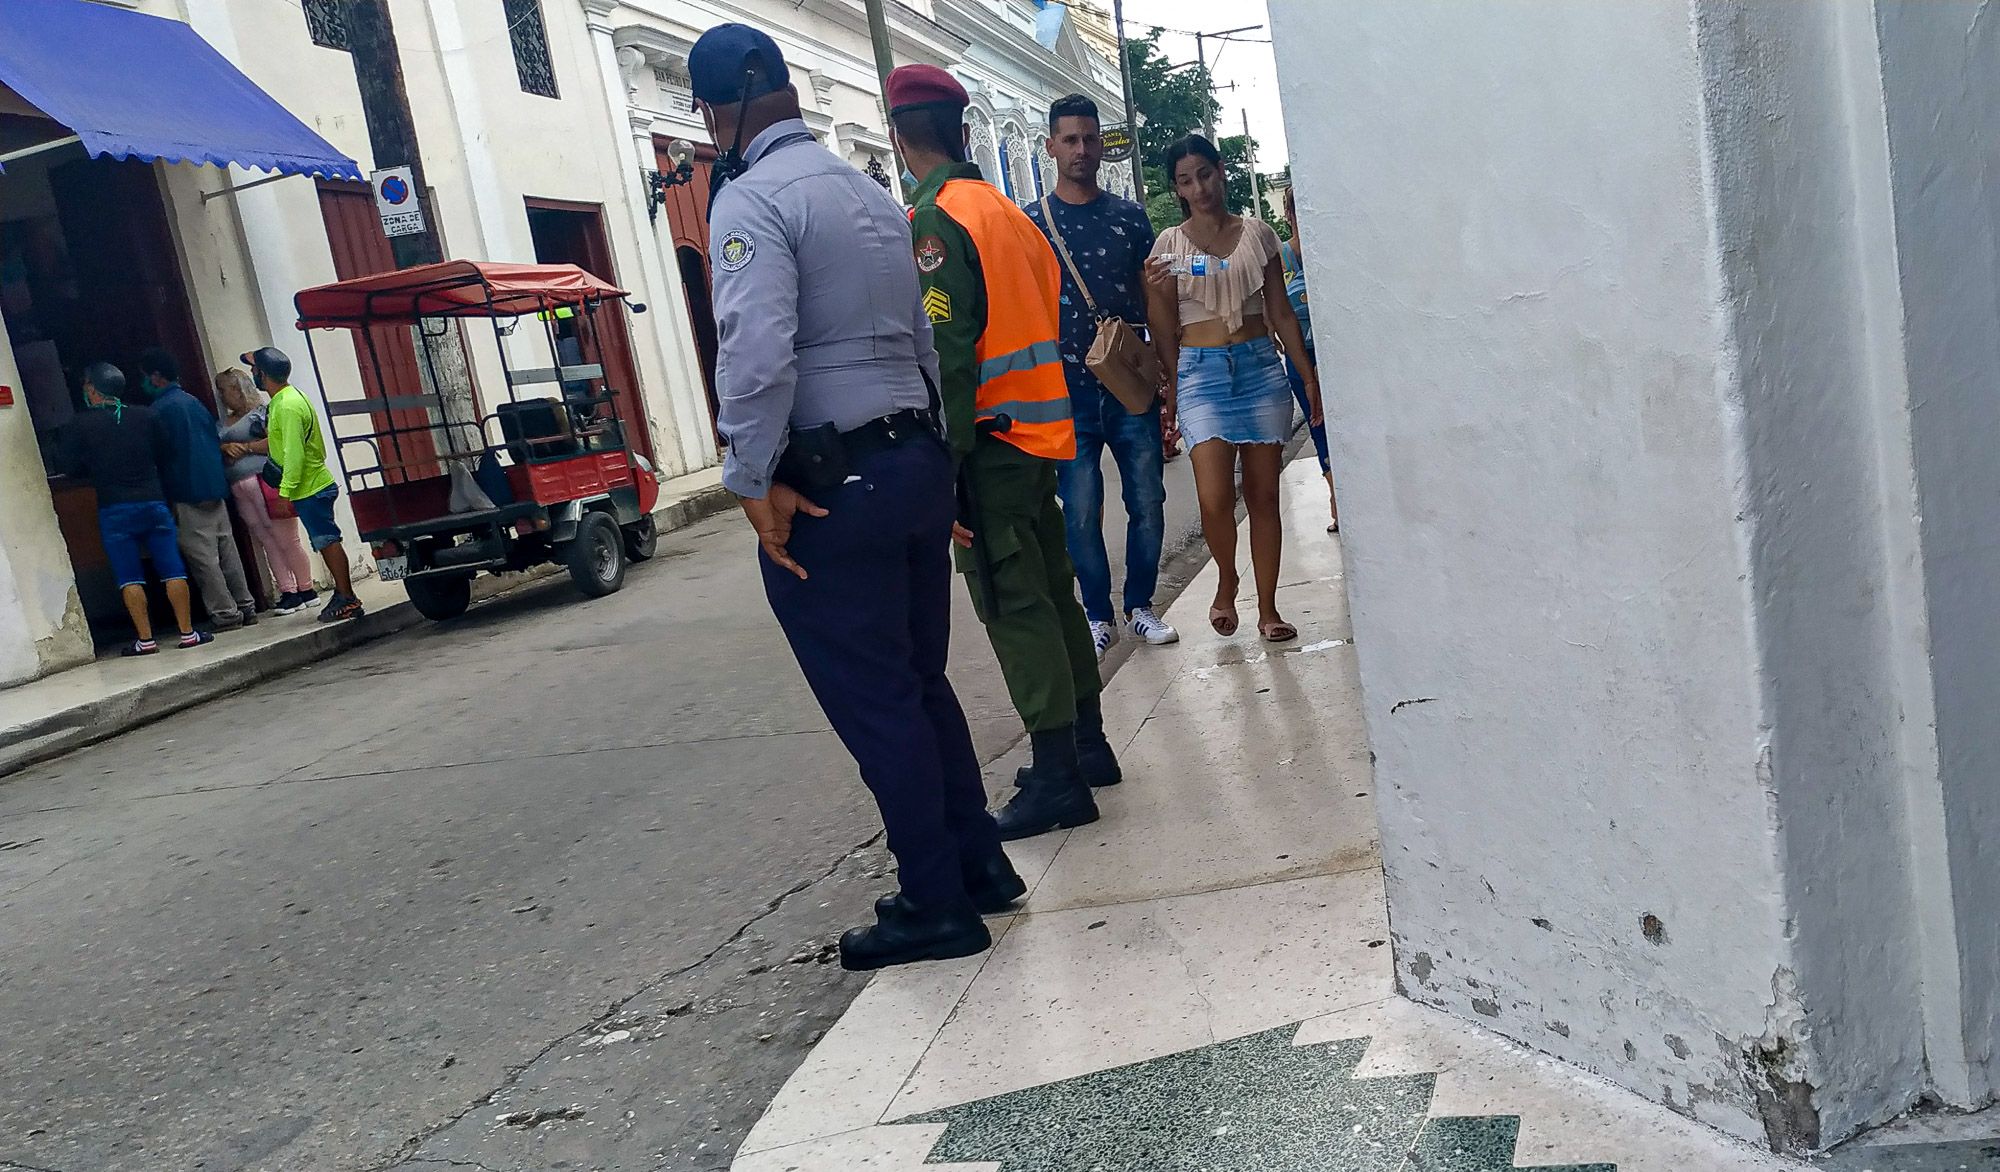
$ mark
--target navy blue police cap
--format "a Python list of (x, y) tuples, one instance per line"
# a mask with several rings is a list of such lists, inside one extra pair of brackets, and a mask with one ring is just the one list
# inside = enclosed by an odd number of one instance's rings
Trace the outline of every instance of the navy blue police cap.
[[(788, 68), (776, 43), (762, 31), (740, 23), (727, 23), (706, 30), (689, 52), (688, 67), (694, 100), (714, 105), (728, 105), (781, 91), (790, 84)], [(745, 94), (745, 74), (755, 68), (758, 77)]]

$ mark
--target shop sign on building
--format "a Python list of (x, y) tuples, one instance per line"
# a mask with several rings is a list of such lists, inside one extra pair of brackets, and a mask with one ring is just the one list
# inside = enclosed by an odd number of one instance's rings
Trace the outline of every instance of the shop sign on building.
[(374, 171), (371, 176), (377, 208), (385, 236), (392, 237), (422, 234), (426, 229), (424, 215), (416, 195), (413, 171), (409, 165)]
[(1134, 141), (1127, 127), (1120, 125), (1105, 128), (1102, 132), (1102, 139), (1104, 150), (1103, 160), (1109, 162), (1122, 162), (1131, 158), (1134, 151)]

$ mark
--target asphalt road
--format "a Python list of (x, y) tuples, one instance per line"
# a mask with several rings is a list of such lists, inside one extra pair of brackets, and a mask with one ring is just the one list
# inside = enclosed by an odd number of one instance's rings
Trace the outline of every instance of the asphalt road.
[[(616, 596), (588, 602), (555, 580), (480, 604), (463, 621), (411, 631), (0, 782), (0, 1169), (58, 1172), (344, 1172), (465, 1166), (512, 1172), (558, 1168), (687, 1172), (721, 1169), (764, 1105), (863, 983), (829, 963), (832, 943), (891, 882), (871, 803), (803, 683), (762, 598), (746, 530), (732, 513), (671, 536)], [(982, 634), (959, 598), (953, 672), (983, 756), (998, 756), (1020, 733)], [(1169, 548), (1183, 547), (1196, 528), (1188, 461), (1169, 464)], [(1123, 545), (1109, 459), (1111, 543)]]

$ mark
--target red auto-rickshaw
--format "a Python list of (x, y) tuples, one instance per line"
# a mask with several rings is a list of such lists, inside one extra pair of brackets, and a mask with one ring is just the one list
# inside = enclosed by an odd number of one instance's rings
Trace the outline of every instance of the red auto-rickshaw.
[[(506, 384), (506, 401), (475, 420), (452, 420), (438, 392), (326, 401), (330, 445), (343, 474), (361, 538), (370, 545), (383, 580), (401, 580), (418, 611), (437, 621), (464, 613), (476, 574), (518, 571), (543, 562), (563, 563), (586, 596), (603, 596), (621, 588), (628, 561), (646, 561), (654, 552), (659, 476), (629, 444), (627, 425), (600, 363), (583, 360), (597, 353), (604, 305), (629, 295), (575, 266), (448, 261), (306, 289), (294, 299), (316, 380), (324, 388), (311, 335), (317, 329), (355, 330), (377, 387), (389, 387), (374, 327), (397, 326), (413, 330), (429, 387), (438, 388), (438, 346), (458, 346), (458, 330), (446, 319), (486, 318), (492, 325)], [(526, 325), (546, 337), (553, 362), (548, 367), (516, 370), (509, 365), (503, 339)], [(550, 392), (523, 398), (517, 391), (542, 386)], [(458, 465), (457, 495), (451, 471), (440, 460)], [(447, 436), (446, 452), (435, 448), (439, 434)], [(469, 494), (466, 477), (481, 491)]]

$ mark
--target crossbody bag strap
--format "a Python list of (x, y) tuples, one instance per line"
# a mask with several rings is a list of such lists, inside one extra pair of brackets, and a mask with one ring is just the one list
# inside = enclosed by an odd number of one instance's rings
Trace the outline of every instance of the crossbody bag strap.
[(1080, 291), (1093, 317), (1101, 317), (1093, 297), (1072, 258), (1051, 209), (1049, 196), (1044, 195), (1039, 202), (1053, 241), (1064, 264)]

